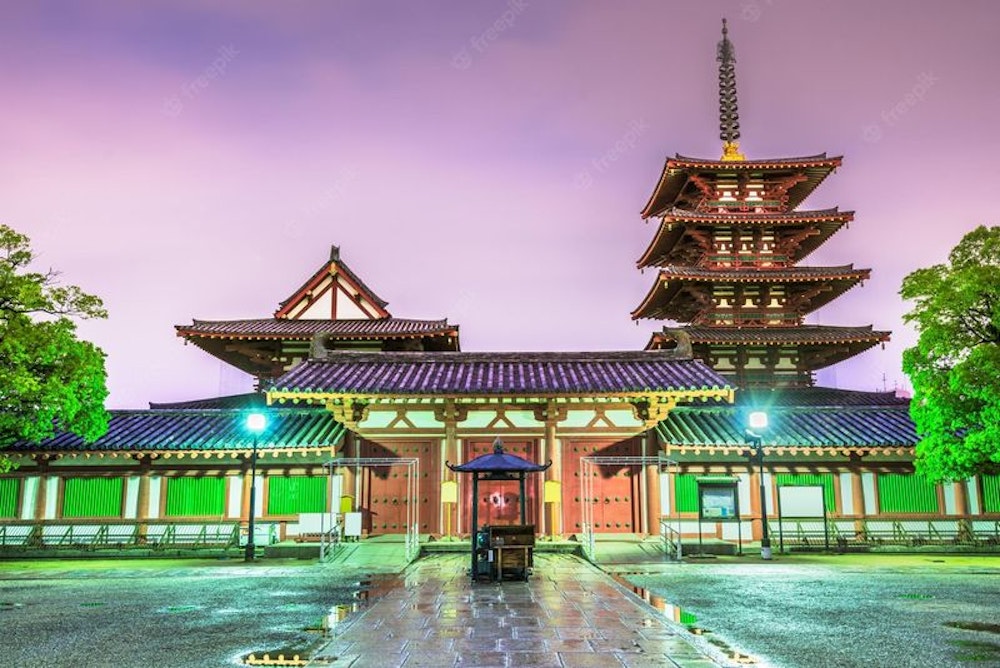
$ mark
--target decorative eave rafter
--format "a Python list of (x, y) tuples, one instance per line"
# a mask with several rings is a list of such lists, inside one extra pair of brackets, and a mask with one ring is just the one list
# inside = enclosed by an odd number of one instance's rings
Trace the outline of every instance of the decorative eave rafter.
[(770, 269), (749, 269), (727, 270), (671, 266), (661, 270), (654, 284), (641, 303), (631, 314), (632, 319), (669, 319), (681, 322), (693, 322), (693, 318), (704, 311), (713, 291), (713, 286), (728, 285), (785, 285), (788, 311), (803, 315), (829, 302), (870, 276), (870, 269), (854, 269), (852, 264), (841, 267), (801, 267)]
[(853, 212), (834, 209), (818, 211), (778, 213), (769, 214), (759, 213), (738, 214), (704, 213), (673, 209), (664, 215), (650, 244), (635, 265), (640, 269), (654, 266), (679, 265), (698, 266), (711, 251), (711, 238), (719, 229), (773, 229), (780, 247), (777, 251), (787, 253), (791, 262), (799, 262), (855, 217)]

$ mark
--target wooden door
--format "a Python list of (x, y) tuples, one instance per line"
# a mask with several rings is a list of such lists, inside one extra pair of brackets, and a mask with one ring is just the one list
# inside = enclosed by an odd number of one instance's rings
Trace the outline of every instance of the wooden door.
[(440, 475), (440, 450), (435, 441), (391, 441), (375, 442), (360, 438), (359, 456), (363, 459), (370, 458), (384, 459), (417, 458), (420, 466), (416, 470), (404, 464), (394, 465), (370, 465), (362, 464), (360, 497), (357, 503), (363, 514), (365, 530), (372, 535), (406, 533), (408, 510), (411, 501), (407, 493), (411, 472), (417, 476), (414, 494), (417, 506), (417, 520), (421, 533), (439, 533), (440, 486), (437, 482)]
[[(563, 524), (565, 533), (577, 533), (582, 530), (583, 514), (583, 504), (589, 502), (594, 533), (634, 533), (641, 531), (638, 527), (642, 503), (640, 484), (643, 468), (638, 465), (602, 465), (590, 464), (585, 470), (581, 470), (581, 458), (588, 457), (638, 456), (642, 453), (640, 436), (612, 443), (606, 440), (563, 440)], [(589, 474), (588, 486), (583, 485), (582, 474)]]

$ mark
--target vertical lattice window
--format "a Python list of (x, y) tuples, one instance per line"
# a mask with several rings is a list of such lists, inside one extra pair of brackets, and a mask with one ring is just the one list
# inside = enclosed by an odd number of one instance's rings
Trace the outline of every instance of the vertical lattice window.
[(18, 504), (21, 491), (21, 478), (0, 478), (0, 518), (17, 518)]
[(698, 493), (697, 476), (692, 474), (679, 474), (674, 477), (676, 511), (681, 512), (698, 512)]
[(198, 478), (166, 478), (166, 499), (165, 516), (170, 517), (223, 517), (225, 510), (226, 492), (225, 477), (200, 477)]
[(120, 517), (122, 512), (123, 484), (123, 478), (106, 478), (100, 477), (84, 478), (68, 478), (64, 481), (62, 518), (93, 518)]
[(301, 513), (310, 513), (325, 512), (327, 508), (327, 478), (323, 476), (281, 476), (267, 478), (268, 491), (267, 514), (272, 515), (289, 515)]
[(887, 473), (878, 475), (877, 482), (881, 513), (933, 513), (939, 511), (936, 487), (915, 474), (896, 474)]
[(981, 475), (982, 489), (982, 510), (986, 513), (1000, 513), (1000, 475)]

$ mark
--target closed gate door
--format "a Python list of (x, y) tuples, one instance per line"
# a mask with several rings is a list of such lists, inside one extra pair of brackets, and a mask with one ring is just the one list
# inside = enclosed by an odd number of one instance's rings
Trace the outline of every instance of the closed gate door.
[[(526, 524), (533, 524), (537, 479), (538, 474), (529, 474), (525, 480), (526, 501), (520, 499), (519, 482), (515, 480), (503, 481), (480, 481), (478, 488), (478, 523), (480, 527), (490, 524), (495, 525), (520, 525), (520, 508), (522, 502), (526, 502), (525, 510)], [(504, 451), (535, 463), (537, 455), (536, 443), (532, 441), (504, 441)], [(470, 502), (472, 482), (471, 474), (466, 474), (461, 481), (464, 486), (462, 502), (463, 512), (463, 532), (467, 534), (471, 532), (471, 509)], [(467, 462), (481, 455), (493, 452), (493, 440), (488, 441), (465, 441), (463, 451), (463, 461)]]
[(388, 441), (380, 443), (363, 439), (360, 443), (359, 455), (362, 459), (371, 458), (415, 458), (419, 460), (419, 467), (415, 468), (406, 465), (370, 466), (362, 464), (361, 477), (361, 489), (358, 505), (363, 514), (366, 531), (373, 535), (406, 533), (409, 506), (412, 501), (408, 496), (411, 475), (417, 475), (414, 486), (417, 520), (421, 533), (439, 532), (440, 484), (432, 484), (439, 475), (439, 449), (430, 442), (417, 441), (407, 442)]
[[(564, 442), (563, 453), (563, 481), (572, 481), (563, 493), (564, 507), (564, 522), (567, 532), (578, 532), (582, 530), (584, 502), (590, 505), (590, 518), (594, 525), (593, 531), (599, 533), (636, 533), (642, 503), (640, 485), (642, 467), (637, 465), (605, 464), (592, 464), (581, 468), (581, 458), (586, 457), (614, 457), (637, 456), (641, 453), (641, 437), (617, 442), (586, 440), (572, 440)], [(584, 485), (583, 475), (590, 476)]]

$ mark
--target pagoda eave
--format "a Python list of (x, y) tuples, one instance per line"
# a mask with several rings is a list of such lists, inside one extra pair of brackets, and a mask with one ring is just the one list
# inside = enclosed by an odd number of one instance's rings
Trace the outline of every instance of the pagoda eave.
[[(834, 212), (829, 215), (803, 215), (781, 214), (775, 215), (753, 214), (742, 215), (728, 214), (696, 215), (685, 216), (672, 213), (663, 217), (649, 246), (636, 263), (637, 268), (662, 267), (669, 265), (690, 266), (702, 266), (707, 256), (712, 255), (712, 236), (717, 228), (741, 229), (754, 228), (775, 229), (777, 247), (786, 254), (783, 261), (787, 263), (797, 263), (807, 256), (853, 219), (853, 212)], [(716, 264), (722, 263), (723, 256), (714, 259)], [(738, 260), (739, 256), (731, 254), (732, 260)]]
[(773, 175), (801, 173), (807, 178), (788, 190), (787, 209), (795, 209), (834, 170), (842, 164), (842, 156), (827, 157), (825, 153), (813, 156), (762, 160), (728, 161), (698, 159), (678, 155), (667, 159), (660, 177), (654, 190), (640, 214), (644, 219), (663, 215), (673, 208), (689, 181), (692, 174), (708, 174), (756, 172)]

